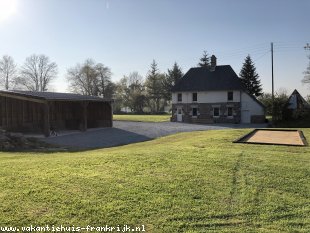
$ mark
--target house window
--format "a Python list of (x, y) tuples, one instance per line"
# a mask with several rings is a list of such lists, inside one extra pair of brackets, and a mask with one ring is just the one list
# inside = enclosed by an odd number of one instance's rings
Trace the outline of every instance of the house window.
[(196, 108), (192, 108), (192, 116), (197, 116), (198, 109)]
[(227, 110), (227, 115), (228, 117), (232, 117), (233, 115), (233, 108), (232, 107), (228, 107)]
[(220, 111), (219, 107), (214, 107), (213, 110), (213, 117), (219, 117), (220, 115)]
[(233, 101), (233, 92), (228, 92), (228, 93), (227, 97), (228, 101)]
[(182, 93), (178, 93), (177, 98), (178, 102), (182, 102)]
[(197, 93), (192, 93), (192, 101), (195, 102), (197, 101)]

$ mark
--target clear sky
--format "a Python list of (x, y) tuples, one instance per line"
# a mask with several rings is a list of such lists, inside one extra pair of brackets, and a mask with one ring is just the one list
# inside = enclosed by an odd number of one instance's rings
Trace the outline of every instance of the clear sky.
[(58, 64), (59, 72), (58, 78), (52, 83), (54, 91), (67, 91), (66, 70), (90, 57), (110, 67), (113, 74), (112, 80), (116, 81), (134, 71), (138, 71), (141, 75), (145, 76), (153, 59), (157, 61), (160, 71), (165, 72), (177, 61), (185, 73), (189, 68), (196, 66), (203, 50), (207, 50), (210, 55), (214, 54), (218, 59), (218, 65), (230, 64), (238, 75), (246, 54), (251, 54), (262, 82), (264, 91), (271, 92), (271, 65), (270, 42), (274, 42), (274, 61), (275, 89), (284, 88), (290, 92), (297, 88), (304, 96), (310, 93), (310, 89), (302, 84), (303, 72), (308, 64), (307, 55), (310, 51), (305, 51), (303, 47), (310, 42), (310, 0), (219, 0), (215, 1), (203, 0), (69, 0), (0, 0), (0, 56), (7, 54), (13, 57), (18, 65), (22, 65), (26, 57), (34, 53), (47, 55)]

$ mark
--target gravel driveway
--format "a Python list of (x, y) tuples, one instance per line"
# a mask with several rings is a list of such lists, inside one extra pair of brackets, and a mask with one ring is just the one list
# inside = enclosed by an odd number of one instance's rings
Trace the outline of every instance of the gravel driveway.
[(82, 149), (102, 148), (128, 144), (149, 140), (160, 137), (180, 132), (186, 132), (204, 130), (213, 130), (235, 128), (255, 128), (266, 127), (266, 125), (253, 125), (231, 124), (221, 124), (205, 125), (170, 122), (161, 122), (159, 123), (143, 122), (114, 121), (114, 128), (106, 128), (90, 129), (85, 132), (76, 132), (72, 134), (62, 135), (46, 138), (43, 140), (49, 143), (59, 145)]

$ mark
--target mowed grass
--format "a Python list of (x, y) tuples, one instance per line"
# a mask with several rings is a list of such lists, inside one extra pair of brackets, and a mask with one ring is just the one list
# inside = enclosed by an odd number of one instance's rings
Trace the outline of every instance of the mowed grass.
[[(186, 133), (177, 134), (151, 141), (113, 148), (71, 153), (0, 153), (0, 226), (51, 225), (99, 226), (128, 224), (134, 226), (145, 224), (147, 232), (310, 232), (310, 147), (268, 146), (262, 145), (232, 144), (233, 140), (250, 131), (237, 129)], [(310, 129), (304, 129), (305, 136), (310, 139)]]
[(130, 121), (147, 122), (161, 122), (170, 121), (170, 119), (171, 115), (113, 115), (113, 119), (115, 120), (126, 121)]

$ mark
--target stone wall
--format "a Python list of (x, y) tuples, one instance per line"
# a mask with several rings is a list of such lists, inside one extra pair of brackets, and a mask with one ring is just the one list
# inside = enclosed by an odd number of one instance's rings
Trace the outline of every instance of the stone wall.
[[(183, 122), (194, 123), (240, 123), (241, 119), (241, 107), (239, 102), (224, 102), (222, 103), (197, 103), (185, 104), (181, 103), (172, 105), (172, 114), (171, 121), (177, 121), (177, 108), (182, 108), (182, 112), (183, 114), (182, 118)], [(213, 117), (213, 107), (220, 107), (220, 117)], [(227, 115), (228, 107), (233, 107), (233, 117), (228, 117)], [(192, 108), (198, 108), (198, 112), (197, 117), (192, 117)]]

